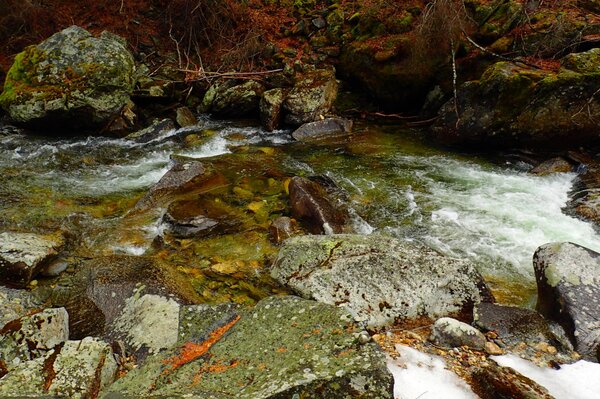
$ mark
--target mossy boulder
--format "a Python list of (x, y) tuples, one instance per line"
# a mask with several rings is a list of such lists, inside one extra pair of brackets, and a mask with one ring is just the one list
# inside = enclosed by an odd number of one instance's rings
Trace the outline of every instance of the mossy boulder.
[[(317, 398), (392, 398), (393, 379), (386, 367), (385, 358), (379, 347), (373, 343), (361, 344), (358, 339), (359, 331), (349, 315), (337, 307), (289, 296), (267, 298), (258, 303), (253, 309), (231, 315), (204, 332), (201, 327), (195, 334), (189, 335), (181, 347), (148, 359), (142, 367), (133, 370), (110, 387), (102, 397), (106, 399), (144, 398), (181, 398), (188, 397), (200, 399), (234, 397), (242, 399)], [(196, 323), (192, 318), (185, 324)]]
[(286, 97), (283, 106), (285, 113), (285, 122), (291, 125), (297, 126), (302, 124), (320, 119), (321, 116), (327, 115), (336, 99), (338, 92), (338, 84), (335, 75), (335, 69), (317, 69), (302, 73), (297, 76), (294, 86)]
[(80, 27), (72, 26), (52, 36), (38, 45), (28, 47), (21, 53), (16, 56), (14, 63), (8, 73), (0, 99), (0, 104), (6, 111), (14, 122), (31, 128), (47, 130), (52, 129), (71, 130), (76, 132), (85, 131), (97, 131), (107, 126), (122, 110), (129, 103), (135, 80), (135, 67), (134, 60), (123, 39), (105, 31), (99, 37), (95, 37)]
[(210, 113), (218, 117), (229, 118), (258, 117), (259, 103), (264, 90), (263, 85), (256, 81), (251, 80), (240, 84), (233, 80), (230, 80), (212, 85), (204, 96), (200, 111)]
[(572, 147), (597, 141), (600, 124), (600, 98), (597, 91), (600, 87), (600, 58), (596, 49), (585, 53), (564, 57), (561, 68), (555, 72), (507, 62), (498, 62), (489, 67), (477, 81), (466, 82), (458, 90), (456, 108), (453, 99), (447, 102), (439, 112), (439, 117), (431, 130), (435, 138), (444, 143), (491, 147), (528, 146), (535, 148)]

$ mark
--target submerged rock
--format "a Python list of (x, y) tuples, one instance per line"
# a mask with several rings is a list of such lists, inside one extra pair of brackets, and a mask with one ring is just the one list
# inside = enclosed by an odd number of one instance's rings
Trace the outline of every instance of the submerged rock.
[(576, 351), (588, 360), (600, 362), (600, 254), (572, 243), (552, 243), (539, 247), (534, 254), (534, 267), (538, 290), (537, 310), (546, 317), (556, 321), (562, 326), (573, 343)]
[(483, 280), (472, 265), (464, 261), (445, 257), (428, 248), (382, 236), (335, 235), (331, 236), (306, 236), (294, 237), (284, 242), (271, 271), (272, 277), (304, 297), (345, 307), (359, 320), (373, 327), (391, 324), (398, 320), (416, 320), (420, 318), (434, 319), (445, 316), (456, 316), (464, 320), (470, 319), (473, 306), (481, 300), (480, 286)]
[(44, 357), (35, 359), (21, 364), (0, 379), (0, 398), (28, 398), (65, 397), (77, 399), (97, 398), (101, 390), (113, 382), (116, 378), (117, 366), (112, 350), (108, 344), (92, 337), (88, 337), (80, 341), (68, 341), (52, 350)]
[(392, 398), (393, 379), (386, 367), (384, 355), (374, 343), (360, 344), (352, 333), (357, 331), (349, 316), (339, 308), (294, 297), (272, 297), (263, 300), (254, 308), (238, 315), (234, 313), (210, 330), (190, 337), (180, 348), (148, 359), (145, 365), (132, 371), (109, 388), (103, 398), (107, 399), (144, 397), (151, 398), (195, 396), (200, 397), (236, 397), (242, 399), (259, 399), (291, 397), (314, 398)]
[(308, 230), (314, 234), (328, 234), (349, 232), (350, 218), (349, 214), (341, 207), (334, 203), (335, 200), (328, 194), (324, 186), (314, 181), (301, 177), (296, 176), (292, 178), (289, 184), (290, 205), (292, 209), (293, 216), (307, 225)]
[(338, 89), (338, 84), (335, 77), (335, 70), (316, 70), (305, 73), (297, 78), (294, 86), (285, 99), (283, 106), (285, 113), (285, 122), (291, 125), (297, 126), (309, 122), (315, 121), (328, 113), (337, 97)]
[(600, 49), (594, 49), (584, 53), (572, 54), (562, 60), (562, 66), (558, 72), (536, 69), (507, 62), (498, 62), (489, 67), (478, 80), (465, 83), (458, 89), (458, 116), (452, 99), (439, 111), (439, 117), (432, 129), (434, 136), (440, 141), (451, 144), (498, 146), (530, 146), (538, 148), (565, 148), (598, 141), (598, 118), (600, 114), (600, 101), (595, 93), (600, 83)]
[(288, 217), (279, 217), (273, 221), (269, 227), (269, 235), (271, 240), (276, 243), (279, 243), (290, 237), (294, 234), (295, 230), (295, 220), (291, 219)]
[(24, 51), (16, 56), (14, 64), (8, 72), (3, 92), (0, 96), (0, 104), (7, 112), (13, 121), (28, 127), (46, 130), (51, 129), (92, 130), (96, 131), (106, 127), (125, 107), (129, 103), (135, 80), (135, 65), (134, 60), (123, 39), (105, 31), (98, 37), (93, 37), (88, 31), (76, 26), (72, 26), (52, 36), (36, 46), (27, 47)]
[(467, 324), (454, 319), (445, 317), (437, 320), (434, 324), (432, 330), (431, 339), (438, 344), (453, 347), (467, 346), (477, 350), (483, 350), (486, 343), (486, 338), (479, 330)]
[(306, 123), (301, 126), (292, 133), (292, 137), (298, 141), (307, 142), (317, 141), (349, 134), (351, 133), (353, 122), (349, 120), (341, 118), (328, 118), (323, 120)]
[(32, 279), (48, 264), (56, 257), (61, 249), (64, 245), (64, 241), (61, 236), (53, 235), (54, 236), (25, 233), (4, 232), (0, 234), (0, 283), (4, 283), (21, 287), (27, 286)]

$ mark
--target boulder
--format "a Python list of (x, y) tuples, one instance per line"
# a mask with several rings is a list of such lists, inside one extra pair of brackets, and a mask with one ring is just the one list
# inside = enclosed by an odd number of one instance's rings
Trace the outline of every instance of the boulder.
[(64, 239), (58, 235), (42, 235), (26, 233), (4, 232), (0, 234), (0, 282), (19, 287), (24, 287), (48, 264), (56, 257), (61, 249), (64, 245)]
[(432, 327), (431, 340), (440, 345), (452, 347), (456, 347), (467, 346), (476, 350), (483, 350), (486, 343), (486, 338), (480, 331), (470, 325), (451, 318), (444, 317), (437, 320)]
[(458, 89), (458, 116), (452, 99), (439, 111), (439, 117), (430, 130), (438, 141), (449, 144), (495, 147), (529, 146), (537, 148), (558, 148), (573, 147), (598, 141), (598, 120), (600, 116), (600, 97), (595, 95), (600, 83), (600, 49), (593, 49), (586, 53), (573, 54), (563, 59), (561, 70), (554, 72), (506, 62), (498, 62), (489, 67), (478, 80), (465, 83)]
[(147, 127), (141, 130), (132, 133), (124, 137), (129, 140), (133, 140), (140, 143), (146, 143), (160, 138), (165, 136), (166, 134), (175, 129), (175, 125), (171, 119), (166, 118), (161, 120), (156, 119)]
[(307, 142), (318, 141), (340, 136), (347, 135), (351, 133), (353, 123), (349, 120), (341, 118), (327, 118), (327, 119), (306, 123), (301, 126), (292, 133), (292, 137), (298, 141)]
[(544, 316), (559, 323), (564, 329), (574, 345), (575, 350), (588, 360), (600, 362), (600, 254), (588, 249), (572, 243), (551, 243), (539, 247), (534, 254), (534, 267), (538, 291), (537, 310)]
[(330, 304), (340, 305), (349, 310), (357, 320), (366, 322), (369, 327), (377, 327), (391, 324), (398, 320), (414, 321), (421, 318), (432, 319), (447, 316), (455, 316), (463, 320), (469, 320), (474, 304), (479, 303), (482, 296), (480, 290), (482, 278), (471, 264), (461, 260), (445, 257), (426, 247), (384, 236), (342, 235), (328, 236), (306, 236), (292, 237), (284, 242), (271, 269), (271, 276), (304, 297)]
[(264, 128), (268, 131), (272, 131), (276, 129), (280, 126), (282, 117), (282, 107), (286, 93), (283, 88), (276, 88), (264, 92), (259, 105), (261, 122)]
[(0, 104), (7, 112), (13, 121), (31, 128), (79, 131), (79, 129), (97, 131), (103, 129), (116, 118), (130, 101), (130, 97), (135, 83), (135, 63), (132, 55), (127, 49), (127, 43), (121, 38), (106, 31), (96, 38), (85, 30), (75, 25), (55, 34), (38, 45), (28, 47), (15, 57), (15, 61), (7, 75), (4, 90), (0, 96)]
[(306, 224), (309, 231), (314, 234), (328, 234), (350, 232), (350, 216), (342, 207), (335, 203), (335, 199), (330, 196), (325, 187), (317, 182), (301, 177), (297, 176), (292, 178), (289, 184), (290, 205), (292, 209), (292, 213), (295, 218)]
[(472, 373), (470, 381), (471, 386), (476, 394), (482, 399), (554, 399), (547, 389), (512, 369), (507, 367), (502, 367), (492, 363), (487, 366), (480, 367)]
[(195, 116), (188, 107), (183, 106), (176, 109), (176, 121), (179, 126), (182, 127), (195, 126), (198, 122)]
[(386, 366), (382, 351), (373, 343), (361, 344), (355, 336), (358, 331), (348, 315), (339, 308), (294, 297), (270, 297), (259, 302), (255, 308), (237, 314), (225, 312), (220, 323), (203, 332), (198, 331), (180, 347), (147, 359), (143, 366), (130, 372), (107, 390), (104, 399), (183, 397), (188, 395), (206, 398), (234, 397), (244, 399), (290, 398), (295, 397), (310, 398), (392, 398), (393, 380)]
[(285, 99), (283, 106), (285, 113), (285, 123), (296, 126), (317, 120), (328, 113), (337, 97), (338, 89), (338, 84), (335, 77), (335, 70), (317, 70), (311, 71), (299, 76), (296, 80), (295, 84)]
[(532, 169), (531, 169), (529, 173), (541, 176), (544, 176), (556, 173), (568, 173), (573, 171), (573, 165), (565, 159), (558, 157), (556, 157), (543, 162)]
[(74, 276), (66, 276), (57, 282), (49, 297), (48, 302), (56, 306), (64, 306), (69, 314), (70, 339), (80, 339), (89, 335), (110, 337), (117, 318), (129, 303), (131, 315), (140, 310), (136, 306), (136, 302), (131, 306), (132, 298), (148, 295), (156, 295), (172, 299), (183, 304), (200, 303), (201, 299), (196, 292), (187, 278), (175, 270), (149, 258), (133, 256), (106, 256), (87, 261)]
[(106, 343), (90, 336), (80, 341), (68, 341), (52, 350), (44, 357), (38, 358), (21, 364), (0, 379), (0, 398), (28, 398), (65, 397), (77, 399), (89, 398), (94, 399), (98, 397), (100, 390), (112, 383), (116, 379), (117, 365), (110, 346)]
[(14, 320), (6, 324), (0, 331), (0, 362), (4, 362), (3, 366), (5, 370), (9, 371), (23, 362), (44, 356), (50, 350), (63, 343), (68, 340), (69, 333), (68, 326), (68, 314), (64, 308), (57, 308), (53, 309), (46, 309), (40, 312)]
[(260, 83), (250, 80), (242, 84), (238, 84), (232, 80), (231, 80), (211, 86), (205, 95), (202, 103), (201, 110), (212, 114), (218, 117), (230, 118), (253, 117), (258, 116), (259, 104), (264, 88)]

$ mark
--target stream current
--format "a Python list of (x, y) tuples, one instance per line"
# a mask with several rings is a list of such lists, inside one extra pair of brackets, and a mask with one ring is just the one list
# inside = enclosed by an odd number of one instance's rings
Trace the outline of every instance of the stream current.
[[(271, 148), (282, 154), (278, 160), (285, 169), (299, 175), (325, 174), (347, 193), (345, 197), (354, 217), (355, 229), (364, 234), (383, 233), (403, 239), (420, 241), (447, 255), (471, 259), (490, 283), (500, 302), (532, 306), (535, 289), (531, 256), (538, 246), (552, 241), (569, 241), (600, 251), (600, 239), (592, 225), (564, 214), (561, 209), (565, 207), (575, 174), (557, 174), (541, 177), (528, 174), (523, 165), (493, 163), (481, 157), (447, 152), (429, 146), (418, 138), (418, 132), (359, 123), (352, 137), (325, 145), (313, 146), (294, 142), (287, 131), (268, 133), (257, 128), (205, 119), (200, 121), (201, 128), (173, 130), (147, 143), (100, 137), (57, 139), (29, 136), (13, 131), (0, 132), (0, 229), (43, 232), (62, 229), (76, 232), (80, 253), (87, 255), (121, 253), (143, 255), (160, 231), (161, 209), (135, 218), (128, 213), (139, 198), (168, 171), (172, 154), (198, 158), (214, 157), (244, 147)], [(260, 245), (247, 241), (249, 247)]]

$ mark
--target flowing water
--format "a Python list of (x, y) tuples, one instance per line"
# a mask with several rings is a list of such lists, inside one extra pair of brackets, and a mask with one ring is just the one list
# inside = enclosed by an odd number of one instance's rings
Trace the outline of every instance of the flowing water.
[[(75, 234), (79, 253), (84, 255), (122, 253), (140, 255), (149, 252), (152, 242), (161, 232), (161, 209), (135, 216), (129, 212), (136, 202), (168, 169), (173, 155), (201, 158), (212, 157), (246, 148), (260, 148), (264, 154), (274, 154), (285, 173), (302, 175), (323, 174), (334, 180), (347, 193), (345, 197), (353, 215), (356, 230), (364, 234), (376, 232), (392, 235), (402, 239), (420, 241), (450, 256), (469, 258), (476, 263), (502, 302), (528, 304), (535, 290), (531, 258), (538, 245), (554, 241), (571, 241), (600, 251), (600, 239), (592, 225), (562, 214), (575, 174), (558, 174), (542, 177), (527, 174), (522, 165), (499, 165), (480, 157), (451, 153), (430, 147), (420, 140), (418, 132), (404, 131), (397, 128), (360, 125), (351, 139), (319, 146), (312, 146), (293, 142), (286, 131), (267, 133), (257, 128), (201, 119), (202, 129), (172, 131), (145, 144), (125, 139), (85, 138), (54, 139), (27, 136), (12, 132), (0, 133), (0, 228), (25, 231), (50, 231), (64, 228)], [(227, 257), (218, 251), (250, 261), (259, 261), (264, 254), (275, 250), (250, 233), (243, 235), (204, 242), (202, 249), (193, 250), (193, 257), (221, 261)], [(209, 258), (203, 252), (212, 250)]]

